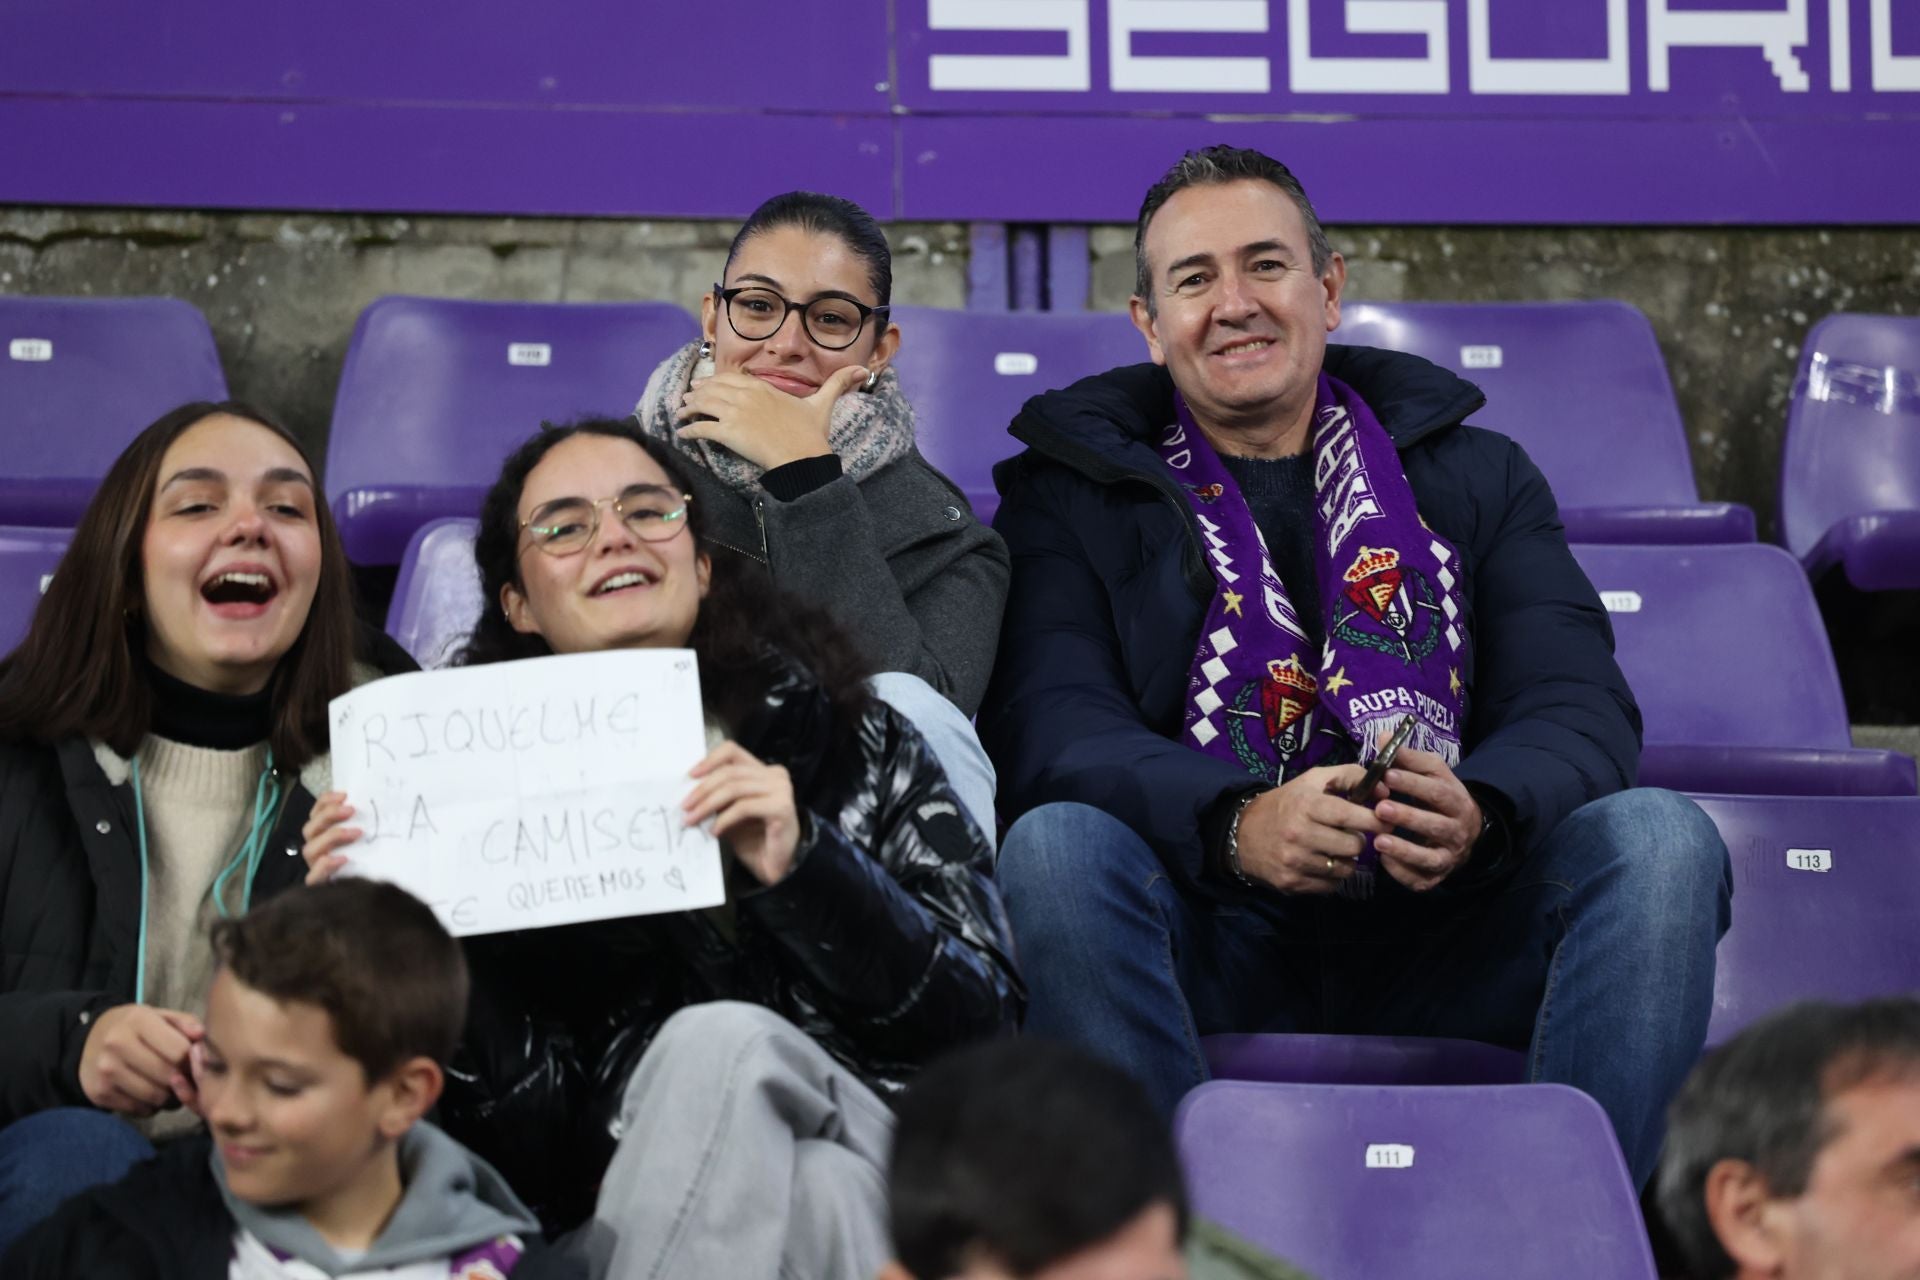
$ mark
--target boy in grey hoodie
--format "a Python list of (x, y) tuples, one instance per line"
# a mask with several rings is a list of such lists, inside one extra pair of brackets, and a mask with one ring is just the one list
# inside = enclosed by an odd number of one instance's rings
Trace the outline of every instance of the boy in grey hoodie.
[(220, 965), (209, 995), (204, 1038), (193, 1048), (194, 1080), (175, 1079), (174, 1091), (205, 1118), (211, 1135), (178, 1140), (118, 1183), (79, 1195), (18, 1243), (0, 1268), (11, 1276), (203, 1276), (211, 1280), (317, 1280), (323, 1276), (391, 1280), (521, 1280), (577, 1274), (559, 1255), (538, 1250), (537, 1221), (490, 1166), (421, 1118), (440, 1096), (444, 1064), (458, 1041), (466, 1008), (467, 976), (462, 953), (427, 907), (392, 885), (345, 879), (280, 895), (240, 919), (215, 925), (213, 942)]

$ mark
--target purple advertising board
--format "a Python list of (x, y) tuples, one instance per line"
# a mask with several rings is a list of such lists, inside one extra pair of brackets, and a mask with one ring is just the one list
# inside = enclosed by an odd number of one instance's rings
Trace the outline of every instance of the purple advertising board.
[(1145, 186), (1184, 149), (1220, 140), (1262, 148), (1293, 165), (1330, 219), (1347, 222), (1678, 223), (1920, 222), (1920, 0), (840, 0), (831, 6), (740, 0), (700, 6), (560, 0), (542, 8), (484, 0), (451, 9), (349, 0), (318, 8), (223, 0), (181, 6), (119, 0), (0, 6), (0, 202), (736, 218), (769, 192), (799, 185), (836, 191), (892, 218), (1086, 222), (1130, 219)]

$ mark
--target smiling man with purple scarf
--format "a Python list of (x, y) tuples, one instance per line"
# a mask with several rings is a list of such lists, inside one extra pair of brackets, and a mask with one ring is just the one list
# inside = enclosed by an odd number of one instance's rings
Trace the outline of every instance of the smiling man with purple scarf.
[[(1153, 359), (1031, 400), (1011, 429), (1029, 448), (996, 474), (1014, 573), (999, 658), (980, 721), (1011, 819), (998, 870), (1030, 990), (1029, 1031), (1078, 1041), (1135, 1072), (1168, 1111), (1209, 1073), (1199, 1037), (1227, 1031), (1453, 1036), (1525, 1050), (1528, 1078), (1580, 1086), (1607, 1109), (1636, 1179), (1644, 1183), (1659, 1152), (1662, 1110), (1701, 1050), (1731, 891), (1725, 846), (1698, 806), (1672, 793), (1633, 788), (1641, 728), (1598, 597), (1570, 555), (1547, 482), (1513, 441), (1463, 423), (1485, 400), (1476, 387), (1413, 355), (1330, 345), (1346, 274), (1293, 174), (1259, 152), (1217, 147), (1189, 154), (1148, 193), (1138, 221), (1135, 317)], [(1350, 799), (1380, 746), (1410, 717), (1410, 735), (1374, 793)]]

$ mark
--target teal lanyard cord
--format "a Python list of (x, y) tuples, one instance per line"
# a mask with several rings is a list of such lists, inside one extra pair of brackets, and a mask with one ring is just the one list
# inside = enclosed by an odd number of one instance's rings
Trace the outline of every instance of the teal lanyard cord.
[[(221, 917), (231, 916), (223, 900), (226, 883), (236, 868), (245, 867), (240, 913), (244, 914), (250, 905), (251, 887), (271, 833), (271, 826), (278, 807), (280, 788), (270, 749), (255, 791), (252, 822), (247, 838), (214, 880), (209, 893)], [(138, 757), (136, 751), (130, 769), (135, 804), (141, 876), (141, 899), (136, 970), (135, 1003), (144, 1003), (150, 892), (149, 848)]]

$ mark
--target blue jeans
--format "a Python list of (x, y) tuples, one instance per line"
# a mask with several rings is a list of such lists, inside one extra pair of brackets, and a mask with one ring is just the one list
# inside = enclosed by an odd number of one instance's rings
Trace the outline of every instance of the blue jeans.
[(0, 1130), (0, 1256), (19, 1238), (54, 1212), (67, 1198), (95, 1186), (119, 1180), (133, 1165), (155, 1154), (153, 1146), (131, 1124), (108, 1112), (79, 1107), (47, 1110), (22, 1118)]
[(891, 706), (916, 727), (945, 772), (956, 796), (992, 848), (997, 834), (994, 799), (997, 775), (972, 724), (956, 705), (920, 677), (905, 672), (881, 672), (867, 682), (874, 695)]
[(1132, 1071), (1169, 1115), (1188, 1090), (1209, 1078), (1199, 1037), (1222, 1032), (1284, 1032), (1458, 1037), (1528, 1050), (1530, 1079), (1575, 1085), (1601, 1102), (1638, 1184), (1646, 1182), (1659, 1153), (1666, 1105), (1701, 1052), (1711, 1008), (1716, 943), (1728, 926), (1731, 883), (1727, 851), (1712, 821), (1691, 801), (1670, 792), (1639, 788), (1586, 805), (1565, 819), (1513, 874), (1479, 889), (1415, 894), (1383, 875), (1371, 900), (1267, 895), (1228, 905), (1179, 888), (1148, 845), (1115, 817), (1081, 804), (1053, 804), (1024, 815), (1006, 834), (997, 872), (1029, 988), (1028, 1032), (1076, 1041)]

